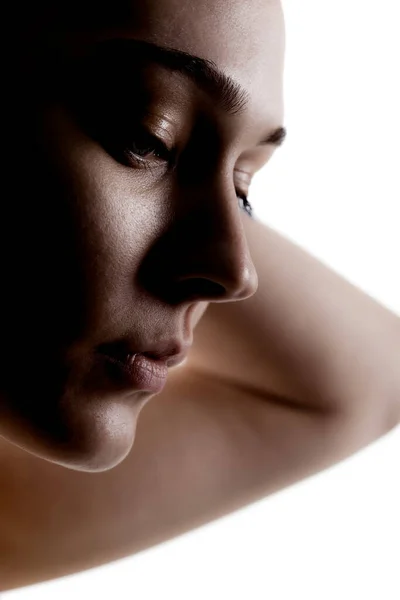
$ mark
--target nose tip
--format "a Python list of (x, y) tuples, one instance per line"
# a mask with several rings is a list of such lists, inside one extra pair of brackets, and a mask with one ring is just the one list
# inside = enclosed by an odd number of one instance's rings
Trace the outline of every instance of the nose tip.
[(248, 236), (249, 234), (247, 224), (240, 213), (233, 211), (225, 219), (224, 226), (215, 232), (215, 236), (209, 238), (209, 245), (203, 246), (204, 256), (204, 268), (208, 270), (208, 275), (211, 281), (217, 283), (224, 289), (220, 299), (214, 297), (214, 301), (224, 302), (242, 300), (251, 297), (258, 289), (258, 275), (250, 251)]
[(246, 245), (241, 247), (237, 245), (233, 246), (226, 242), (222, 244), (211, 244), (202, 254), (201, 261), (193, 262), (193, 254), (190, 264), (190, 268), (184, 270), (176, 280), (179, 297), (185, 299), (218, 302), (226, 302), (243, 300), (251, 296), (258, 290), (258, 278), (256, 270)]
[(238, 282), (238, 285), (234, 286), (232, 295), (232, 300), (243, 300), (250, 297), (255, 294), (258, 288), (258, 275), (253, 262), (249, 254), (248, 260), (242, 270), (241, 276)]
[(246, 265), (243, 269), (238, 280), (231, 285), (226, 285), (226, 294), (225, 301), (234, 301), (243, 300), (254, 295), (258, 288), (258, 274), (250, 257)]

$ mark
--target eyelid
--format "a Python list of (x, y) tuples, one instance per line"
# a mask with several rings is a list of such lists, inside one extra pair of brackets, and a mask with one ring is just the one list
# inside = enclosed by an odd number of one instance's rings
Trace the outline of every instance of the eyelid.
[[(141, 168), (147, 168), (151, 170), (168, 167), (169, 169), (174, 166), (175, 158), (175, 148), (171, 141), (167, 141), (163, 139), (159, 132), (155, 132), (153, 128), (145, 126), (142, 122), (137, 125), (128, 137), (128, 144), (123, 151), (123, 154), (129, 163)], [(154, 147), (155, 153), (150, 152), (148, 156), (142, 156), (129, 146), (130, 140), (134, 147), (137, 139), (136, 134), (139, 134), (140, 140), (140, 132), (144, 133), (149, 142), (148, 147), (150, 149)]]
[(241, 183), (244, 183), (246, 187), (250, 187), (252, 179), (252, 174), (239, 168), (234, 168), (234, 173), (236, 176), (239, 175), (238, 179), (239, 179)]
[(144, 116), (141, 123), (141, 127), (146, 130), (149, 134), (158, 139), (170, 149), (172, 149), (174, 145), (176, 135), (175, 128), (171, 122), (164, 117), (158, 117), (155, 115), (151, 115), (149, 114)]

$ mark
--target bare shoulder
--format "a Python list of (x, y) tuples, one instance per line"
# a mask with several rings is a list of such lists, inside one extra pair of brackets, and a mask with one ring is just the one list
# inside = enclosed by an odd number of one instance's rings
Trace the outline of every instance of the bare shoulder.
[(269, 397), (233, 384), (223, 378), (214, 378), (195, 368), (181, 367), (172, 372), (165, 390), (144, 408), (139, 419), (134, 449), (122, 464), (108, 472), (97, 474), (79, 473), (50, 464), (4, 443), (0, 446), (1, 478), (0, 521), (3, 534), (0, 549), (3, 585), (8, 589), (79, 571), (134, 553), (199, 526), (256, 500), (320, 469), (340, 458), (340, 446), (337, 442), (336, 425), (319, 414), (281, 401), (273, 395)]
[[(75, 472), (36, 458), (0, 440), (0, 558), (1, 580), (4, 590), (79, 571), (134, 553), (190, 530), (290, 485), (345, 458), (385, 432), (386, 411), (380, 410), (369, 400), (384, 388), (376, 384), (377, 378), (370, 377), (371, 392), (356, 402), (354, 394), (343, 395), (343, 407), (350, 398), (355, 410), (332, 410), (330, 399), (342, 400), (337, 390), (343, 389), (347, 378), (333, 377), (326, 370), (323, 385), (320, 371), (324, 364), (333, 364), (338, 374), (344, 364), (347, 377), (346, 346), (337, 344), (333, 334), (342, 326), (333, 316), (329, 336), (333, 350), (319, 337), (327, 319), (319, 292), (311, 293), (319, 280), (323, 289), (330, 289), (339, 302), (341, 297), (351, 305), (359, 303), (366, 323), (376, 318), (389, 332), (395, 319), (335, 278), (313, 259), (265, 226), (247, 220), (245, 224), (251, 251), (259, 272), (260, 286), (253, 298), (239, 302), (210, 305), (195, 329), (194, 345), (186, 364), (173, 370), (162, 393), (151, 399), (140, 414), (134, 446), (128, 457), (117, 467), (107, 472), (95, 474)], [(380, 341), (384, 364), (396, 364), (389, 352), (391, 345)], [(322, 362), (315, 359), (323, 349), (325, 358)], [(345, 326), (351, 327), (351, 314)], [(288, 323), (292, 334), (287, 336)]]

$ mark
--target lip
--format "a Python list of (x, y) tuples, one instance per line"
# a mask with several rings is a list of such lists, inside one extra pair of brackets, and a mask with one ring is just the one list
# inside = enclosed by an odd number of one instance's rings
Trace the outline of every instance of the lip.
[(103, 344), (97, 348), (97, 352), (125, 362), (128, 355), (140, 354), (158, 361), (163, 361), (167, 363), (167, 366), (175, 366), (185, 359), (191, 346), (191, 343), (184, 343), (177, 341), (165, 342), (151, 348), (140, 347), (128, 341), (123, 340), (115, 342)]
[(185, 348), (187, 349), (182, 349), (173, 353), (142, 352), (141, 355), (152, 359), (156, 361), (165, 363), (169, 367), (174, 367), (179, 365), (183, 363), (186, 359), (188, 354), (189, 348)]
[(102, 357), (106, 373), (111, 381), (119, 387), (127, 387), (139, 391), (146, 391), (154, 394), (161, 392), (167, 382), (168, 368), (165, 361), (157, 360), (137, 353), (132, 360), (123, 361), (107, 355), (103, 355)]
[(101, 345), (96, 351), (102, 360), (107, 374), (111, 380), (119, 386), (123, 385), (138, 390), (159, 393), (163, 388), (166, 382), (169, 368), (180, 365), (186, 360), (190, 345), (172, 342), (168, 344), (160, 345), (152, 350), (140, 351), (133, 349), (132, 345), (124, 341)]

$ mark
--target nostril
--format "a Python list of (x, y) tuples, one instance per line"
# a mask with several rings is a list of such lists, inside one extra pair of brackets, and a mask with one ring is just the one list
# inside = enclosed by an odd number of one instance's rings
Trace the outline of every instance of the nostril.
[(180, 297), (175, 299), (176, 302), (189, 299), (194, 300), (199, 299), (204, 300), (211, 299), (209, 300), (221, 298), (226, 295), (226, 291), (223, 286), (207, 278), (189, 278), (180, 281), (175, 284), (174, 295)]

